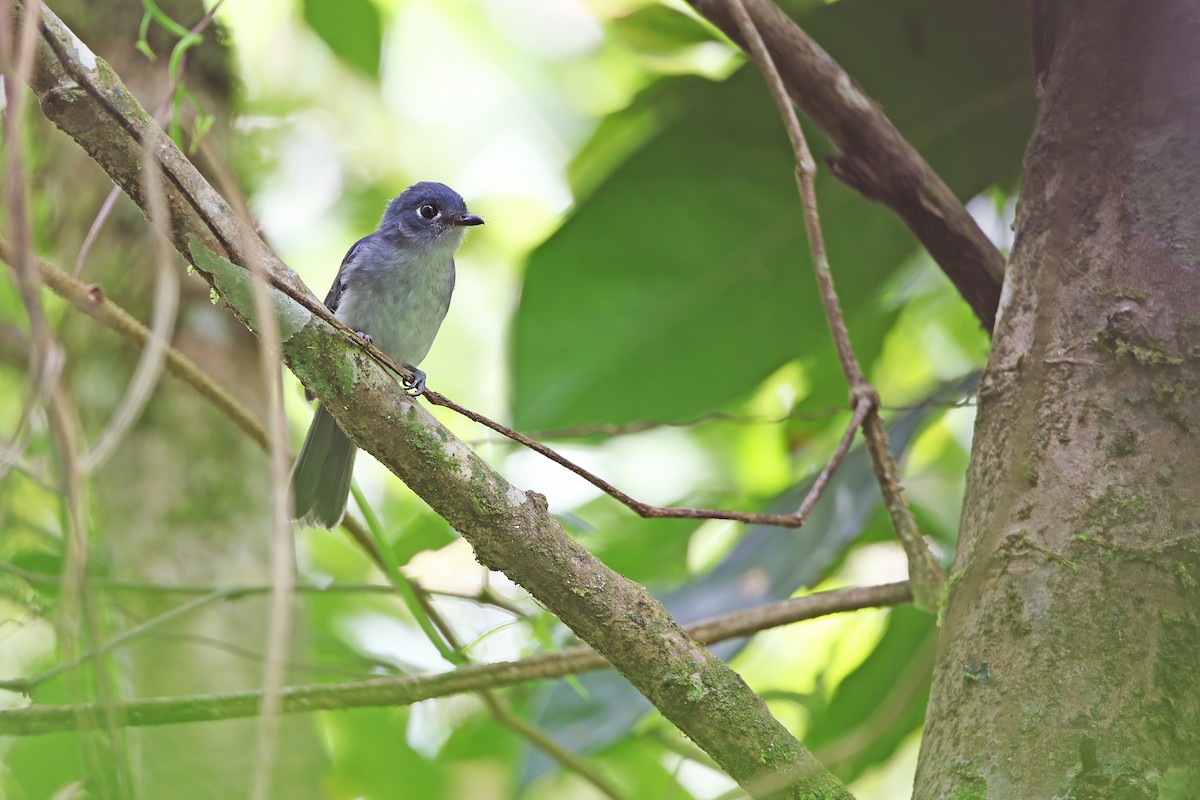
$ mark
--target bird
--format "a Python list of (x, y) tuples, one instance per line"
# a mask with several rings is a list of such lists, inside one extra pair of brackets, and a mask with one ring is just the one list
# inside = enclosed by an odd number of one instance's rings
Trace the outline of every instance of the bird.
[[(455, 282), (454, 258), (468, 227), (482, 225), (485, 220), (467, 210), (463, 197), (443, 183), (422, 182), (412, 185), (389, 202), (376, 230), (358, 241), (347, 251), (324, 303), (337, 319), (397, 362), (414, 372), (408, 386), (414, 396), (424, 392), (426, 375), (415, 367), (427, 355), (448, 309)], [(293, 519), (308, 527), (336, 528), (344, 515), (357, 448), (324, 407), (319, 404), (291, 473)]]

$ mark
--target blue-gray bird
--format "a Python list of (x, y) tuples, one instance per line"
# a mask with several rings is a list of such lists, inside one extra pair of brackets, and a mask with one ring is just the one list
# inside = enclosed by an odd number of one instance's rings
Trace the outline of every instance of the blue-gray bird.
[[(421, 182), (410, 187), (390, 202), (376, 231), (356, 242), (345, 256), (324, 303), (336, 317), (396, 361), (413, 369), (415, 377), (411, 387), (416, 395), (424, 390), (425, 375), (414, 367), (426, 356), (449, 306), (455, 280), (454, 254), (462, 241), (466, 227), (484, 224), (480, 217), (468, 212), (462, 196), (441, 183)], [(319, 406), (292, 472), (293, 516), (305, 525), (336, 528), (345, 512), (356, 448), (325, 409)]]

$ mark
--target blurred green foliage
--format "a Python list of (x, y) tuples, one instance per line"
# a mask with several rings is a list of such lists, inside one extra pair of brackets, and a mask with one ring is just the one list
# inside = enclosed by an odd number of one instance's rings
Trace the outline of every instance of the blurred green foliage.
[[(762, 81), (709, 26), (676, 5), (642, 0), (550, 4), (528, 0), (277, 0), (223, 5), (205, 43), (228, 46), (238, 78), (218, 83), (221, 147), (270, 242), (322, 296), (346, 247), (375, 225), (385, 200), (416, 179), (446, 180), (489, 222), (471, 235), (460, 257), (457, 296), (426, 368), (432, 386), (485, 413), (546, 434), (556, 447), (636, 496), (656, 503), (791, 510), (844, 431), (846, 391), (811, 279), (787, 141)], [(974, 0), (784, 4), (855, 78), (964, 200), (986, 194), (978, 210), (1002, 227), (1004, 202), (1016, 182), (1033, 109), (1023, 6)], [(440, 416), (517, 485), (544, 493), (569, 531), (613, 568), (651, 587), (685, 622), (813, 589), (899, 579), (905, 569), (861, 452), (852, 454), (806, 527), (792, 532), (709, 522), (643, 520), (581, 481), (456, 417)], [(818, 187), (829, 252), (856, 350), (889, 407), (887, 414), (917, 517), (944, 557), (953, 546), (974, 409), (953, 407), (986, 357), (987, 339), (949, 285), (890, 213), (863, 200), (822, 171)], [(933, 621), (910, 609), (858, 613), (791, 626), (720, 649), (783, 720), (865, 799), (907, 798), (928, 683)], [(129, 540), (106, 493), (126, 476), (109, 474), (88, 483), (94, 554), (89, 582), (109, 636), (191, 598), (111, 586), (134, 573), (156, 584), (250, 585), (267, 582), (264, 506), (250, 504), (268, 469), (261, 456), (236, 456), (210, 431), (233, 432), (211, 412), (190, 415), (192, 437), (154, 432), (181, 428), (157, 391), (139, 426), (151, 439), (145, 466), (181, 485), (180, 497), (147, 496), (165, 523)], [(407, 707), (300, 716), (283, 766), (298, 778), (288, 797), (558, 798), (596, 795), (581, 777), (554, 767), (469, 695)], [(731, 785), (611, 673), (508, 690), (504, 701), (611, 777), (628, 797), (715, 797)], [(459, 595), (495, 591), (524, 614), (445, 595), (435, 601), (477, 660), (509, 659), (572, 643), (568, 630), (502, 576), (486, 574), (454, 531), (366, 456), (357, 475), (381, 519), (393, 559), (427, 586)], [(50, 431), (35, 418), (24, 458), (53, 478), (46, 487), (18, 469), (0, 476), (0, 580), (0, 679), (34, 676), (62, 660), (56, 629), (66, 539)], [(304, 594), (288, 680), (313, 683), (447, 668), (396, 598), (373, 593)], [(255, 679), (215, 672), (200, 655), (220, 651), (258, 676), (262, 647), (224, 638), (237, 613), (262, 620), (266, 605), (253, 597), (198, 611), (196, 627), (164, 629), (104, 659), (112, 674), (159, 672), (185, 685), (249, 688)], [(170, 739), (172, 729), (130, 736), (111, 756), (135, 776), (168, 770), (183, 799), (240, 791), (254, 768), (251, 723), (206, 723), (202, 744), (178, 745), (169, 764), (138, 760), (147, 742)], [(76, 190), (82, 168), (56, 155), (71, 143), (29, 136), (35, 239), (47, 256), (69, 269), (101, 197)], [(95, 751), (113, 742), (103, 734), (0, 741), (0, 797), (51, 798), (96, 770)], [(136, 354), (93, 359), (95, 324), (48, 299), (50, 321), (66, 341), (85, 441), (96, 435), (123, 393)], [(218, 382), (244, 392), (258, 362), (227, 356), (236, 343), (194, 276), (175, 342), (215, 361)], [(318, 586), (382, 582), (382, 576), (342, 532), (298, 531), (300, 581)], [(15, 431), (27, 394), (26, 362), (17, 354), (0, 360), (0, 432)], [(135, 42), (142, 6), (114, 3), (106, 38)], [(135, 286), (151, 272), (123, 270), (105, 288), (147, 318)], [(0, 281), (0, 324), (26, 325), (14, 284)], [(301, 436), (310, 413), (290, 376), (286, 391), (291, 432)], [(59, 677), (34, 694), (38, 701), (78, 699)], [(117, 245), (145, 233), (133, 213), (111, 236)], [(189, 28), (203, 11), (187, 3), (168, 12)], [(81, 36), (90, 43), (106, 17), (80, 16)], [(17, 693), (0, 693), (4, 708), (26, 703)], [(118, 677), (111, 690), (125, 698), (135, 692)], [(809, 129), (818, 157), (831, 150)]]

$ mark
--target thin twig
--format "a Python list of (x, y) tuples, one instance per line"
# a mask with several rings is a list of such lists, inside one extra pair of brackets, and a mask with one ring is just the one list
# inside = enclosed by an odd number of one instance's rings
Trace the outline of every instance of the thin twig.
[[(77, 418), (63, 385), (58, 384), (51, 389), (46, 411), (60, 464), (65, 552), (58, 630), (58, 645), (69, 661), (79, 649), (81, 641), (86, 641), (93, 650), (101, 646), (102, 638), (98, 617), (87, 576), (91, 552), (82, 497), (81, 474), (75, 464), (78, 435)], [(122, 738), (118, 733), (116, 702), (106, 659), (95, 659), (91, 693), (85, 688), (88, 676), (78, 671), (72, 672), (68, 690), (77, 697), (98, 696), (99, 700), (89, 718), (99, 717), (102, 722), (96, 726), (104, 731), (103, 742), (84, 741), (90, 773), (106, 776), (112, 775), (115, 783), (111, 790), (121, 797), (129, 797), (132, 780)]]
[[(90, 582), (91, 586), (99, 591), (138, 593), (165, 595), (207, 595), (220, 592), (230, 601), (269, 593), (273, 588), (269, 585), (249, 585), (224, 587), (181, 585), (168, 585), (94, 578)], [(486, 588), (480, 592), (472, 593), (433, 589), (424, 589), (426, 594), (498, 608), (520, 619), (528, 615), (513, 602)], [(336, 583), (327, 585), (298, 584), (294, 588), (294, 592), (314, 595), (329, 594), (395, 594), (395, 588), (388, 584), (345, 584)], [(60, 581), (56, 576), (25, 570), (10, 564), (0, 563), (0, 571), (11, 575), (33, 585), (56, 586)]]
[(122, 399), (91, 447), (79, 457), (78, 466), (83, 474), (91, 473), (104, 464), (139, 417), (162, 373), (166, 354), (174, 329), (179, 302), (180, 283), (167, 228), (167, 217), (156, 161), (149, 152), (143, 158), (146, 194), (153, 241), (155, 272), (155, 292), (150, 333)]
[[(846, 413), (846, 406), (831, 405), (814, 411), (795, 411), (781, 415), (735, 414), (727, 412), (713, 412), (678, 421), (645, 419), (622, 424), (603, 423), (585, 424), (563, 428), (543, 429), (525, 432), (529, 436), (537, 440), (552, 440), (588, 438), (599, 436), (616, 437), (631, 435), (660, 428), (693, 428), (708, 423), (716, 423), (736, 425), (779, 425), (792, 422), (824, 422), (837, 415)], [(975, 406), (974, 397), (966, 397), (952, 401), (943, 401), (930, 398), (916, 403), (897, 405), (880, 403), (879, 409), (883, 411), (900, 412), (929, 408), (942, 408), (951, 409)], [(479, 439), (471, 443), (498, 443), (498, 439)]]
[(3, 114), (4, 158), (2, 188), (10, 239), (14, 243), (12, 264), (15, 268), (19, 293), (29, 321), (33, 345), (30, 351), (28, 396), (10, 440), (0, 450), (0, 477), (22, 456), (30, 440), (28, 426), (56, 385), (62, 365), (62, 354), (52, 334), (38, 295), (39, 282), (33, 264), (31, 229), (26, 200), (27, 185), (24, 165), (23, 124), (27, 96), (23, 89), (32, 74), (34, 51), (41, 19), (41, 0), (33, 0), (27, 10), (28, 18), (20, 29), (16, 29), (11, 8), (0, 14), (0, 71), (6, 103)]
[(815, 506), (825, 489), (834, 472), (848, 453), (856, 433), (867, 414), (871, 412), (871, 403), (864, 398), (859, 398), (855, 405), (852, 419), (837, 448), (827, 464), (818, 475), (804, 500), (794, 514), (803, 521)]
[(541, 750), (562, 767), (579, 775), (598, 789), (601, 793), (614, 800), (625, 800), (625, 794), (620, 791), (604, 772), (593, 765), (585, 758), (571, 751), (558, 742), (547, 732), (538, 726), (513, 714), (504, 701), (492, 692), (482, 691), (478, 693), (488, 708), (494, 720), (499, 724), (510, 729)]
[(218, 602), (234, 598), (240, 594), (239, 589), (222, 589), (209, 592), (203, 596), (173, 608), (119, 634), (89, 651), (62, 662), (33, 677), (12, 679), (0, 681), (0, 689), (27, 695), (34, 689), (60, 675), (85, 663), (107, 655), (123, 645), (142, 637), (168, 623)]
[(117, 200), (123, 195), (121, 188), (113, 185), (92, 222), (77, 255), (72, 275), (76, 280), (81, 279), (91, 249), (116, 205)]
[(889, 450), (886, 430), (878, 413), (879, 395), (867, 381), (852, 348), (832, 277), (819, 217), (814, 179), (816, 168), (798, 117), (774, 60), (742, 0), (726, 0), (751, 55), (763, 74), (792, 143), (795, 161), (795, 177), (801, 199), (810, 252), (824, 310), (856, 411), (866, 408), (863, 429), (874, 469), (891, 521), (906, 552), (917, 607), (932, 613), (936, 612), (944, 579), (943, 572), (921, 536), (903, 495), (895, 462)]
[[(269, 473), (271, 492), (271, 581), (274, 589), (271, 594), (267, 623), (267, 649), (263, 673), (264, 686), (252, 798), (262, 800), (271, 797), (279, 743), (279, 728), (282, 711), (282, 692), (286, 684), (286, 660), (291, 627), (291, 607), (295, 582), (295, 541), (292, 531), (289, 471), (290, 457), (287, 446), (283, 395), (280, 327), (271, 301), (268, 266), (252, 255), (249, 260), (254, 309), (257, 319), (260, 360), (267, 400)], [(225, 187), (244, 218), (250, 216), (238, 192), (231, 192)], [(251, 247), (246, 252), (257, 253)]]
[[(607, 662), (584, 644), (516, 661), (467, 666), (445, 674), (426, 676), (397, 676), (360, 681), (291, 687), (284, 691), (284, 712), (291, 713), (360, 707), (398, 706), (483, 689), (496, 689), (532, 681), (557, 678), (607, 668)], [(819, 617), (863, 609), (901, 605), (912, 601), (907, 581), (883, 585), (832, 590), (773, 603), (766, 606), (727, 614), (685, 627), (695, 640), (710, 645), (731, 639), (747, 637), (761, 631)], [(262, 693), (252, 691), (229, 694), (142, 700), (117, 705), (121, 724), (130, 726), (153, 725), (250, 717), (257, 713)], [(33, 706), (22, 709), (0, 711), (0, 735), (28, 736), (76, 729), (76, 706)]]
[[(55, 678), (86, 663), (94, 661), (157, 631), (165, 625), (195, 613), (217, 603), (234, 602), (249, 597), (268, 595), (274, 590), (272, 586), (180, 587), (98, 580), (89, 580), (88, 590), (140, 592), (145, 593), (199, 595), (194, 599), (145, 620), (87, 651), (31, 677), (0, 680), (0, 690), (26, 695)], [(295, 587), (296, 593), (317, 594), (373, 594), (396, 595), (396, 588), (390, 585), (368, 584), (364, 585), (333, 585), (326, 587), (303, 585)], [(0, 564), (0, 570), (35, 585), (65, 587), (65, 581), (48, 575), (33, 573), (5, 564)], [(525, 616), (513, 606), (490, 601), (477, 596), (420, 589), (421, 596), (435, 595), (493, 605), (519, 617)]]
[[(117, 199), (123, 194), (120, 187), (114, 185), (107, 196), (92, 223), (78, 253), (72, 275), (75, 279), (80, 279), (92, 246), (115, 207)], [(179, 57), (177, 74), (172, 75), (164, 100), (154, 112), (152, 116), (161, 126), (167, 123), (172, 104), (172, 99), (180, 82), (187, 63), (189, 51), (185, 50)], [(203, 32), (212, 21), (224, 0), (218, 0), (213, 6), (189, 32), (189, 35), (197, 36)]]
[[(778, 514), (711, 509), (662, 507), (639, 501), (598, 476), (566, 458), (550, 447), (467, 408), (431, 389), (427, 389), (424, 395), (433, 405), (445, 407), (494, 431), (542, 455), (579, 476), (645, 518), (725, 519), (750, 524), (760, 524), (794, 528), (801, 526), (825, 487), (825, 483), (816, 484), (798, 511), (790, 514)], [(144, 346), (149, 336), (148, 329), (105, 296), (99, 286), (82, 284), (41, 260), (37, 265), (47, 286), (74, 305), (115, 330), (137, 346)], [(167, 352), (167, 369), (194, 387), (265, 449), (266, 436), (264, 428), (226, 392), (218, 386), (185, 356), (171, 347)], [(821, 474), (827, 482), (829, 469), (840, 463), (861, 421), (858, 407), (840, 445)], [(378, 563), (380, 557), (364, 528), (348, 517), (342, 524), (361, 547)], [(7, 260), (10, 248), (0, 239), (0, 257)]]
[[(639, 501), (605, 480), (563, 456), (552, 448), (463, 406), (433, 390), (427, 388), (423, 396), (433, 405), (444, 407), (491, 429), (560, 465), (615, 499), (643, 518), (678, 519), (720, 519), (746, 523), (795, 528), (802, 526), (809, 511), (779, 514), (704, 508), (676, 507), (662, 507)], [(858, 423), (852, 422), (825, 471), (835, 468), (845, 454), (842, 449), (849, 447)], [(823, 482), (811, 502), (814, 504), (824, 486)], [(859, 419), (857, 407), (854, 419)]]

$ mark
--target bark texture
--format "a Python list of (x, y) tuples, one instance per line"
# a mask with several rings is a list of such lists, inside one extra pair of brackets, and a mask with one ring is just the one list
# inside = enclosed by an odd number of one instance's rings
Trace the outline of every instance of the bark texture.
[(1014, 252), (1008, 268), (992, 355), (983, 383), (967, 494), (914, 795), (918, 798), (1196, 798), (1200, 779), (1200, 395), (1200, 9), (1194, 2), (1042, 0), (1033, 4), (1041, 94), (1039, 123), (1027, 157)]

